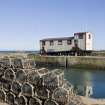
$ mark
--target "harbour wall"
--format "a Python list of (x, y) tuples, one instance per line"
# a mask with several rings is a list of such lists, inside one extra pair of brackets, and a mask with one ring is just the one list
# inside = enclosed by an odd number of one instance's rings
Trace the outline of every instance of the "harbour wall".
[(43, 66), (47, 67), (45, 66), (52, 67), (61, 67), (72, 68), (87, 69), (97, 69), (102, 70), (100, 69), (105, 69), (105, 57), (88, 56), (40, 56), (38, 55), (34, 57), (35, 60), (37, 65), (39, 66)]

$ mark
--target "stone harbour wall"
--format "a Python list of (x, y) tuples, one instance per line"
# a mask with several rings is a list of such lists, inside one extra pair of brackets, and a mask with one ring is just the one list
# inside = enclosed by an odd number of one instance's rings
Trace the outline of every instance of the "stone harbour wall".
[(87, 56), (75, 56), (77, 57), (73, 56), (38, 56), (38, 55), (33, 58), (34, 59), (35, 59), (36, 64), (39, 66), (43, 66), (56, 67), (60, 67), (73, 68), (88, 69), (94, 69), (92, 70), (96, 69), (100, 69), (99, 70), (103, 69), (104, 71), (105, 67), (105, 57), (101, 57)]

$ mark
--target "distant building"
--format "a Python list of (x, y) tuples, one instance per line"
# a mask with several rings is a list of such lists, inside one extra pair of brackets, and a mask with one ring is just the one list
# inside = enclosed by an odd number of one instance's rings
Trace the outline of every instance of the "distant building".
[(80, 50), (85, 52), (88, 51), (88, 52), (93, 50), (92, 41), (92, 33), (88, 32), (80, 32), (78, 33), (74, 33), (74, 36), (73, 37), (69, 37), (53, 38), (49, 38), (40, 40), (40, 50), (41, 54), (45, 54), (44, 53), (49, 54), (53, 54), (56, 53), (54, 54), (62, 53), (60, 54), (68, 53), (68, 54), (73, 51), (75, 51), (72, 49), (76, 49), (76, 48)]

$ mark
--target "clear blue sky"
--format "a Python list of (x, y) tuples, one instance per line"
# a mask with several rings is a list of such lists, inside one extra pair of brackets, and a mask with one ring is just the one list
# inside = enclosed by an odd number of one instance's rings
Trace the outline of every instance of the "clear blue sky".
[(57, 37), (72, 36), (74, 32), (87, 31), (89, 31), (93, 33), (94, 43), (94, 49), (105, 49), (105, 0), (0, 0), (0, 50), (39, 50), (39, 40), (43, 38), (50, 37)]

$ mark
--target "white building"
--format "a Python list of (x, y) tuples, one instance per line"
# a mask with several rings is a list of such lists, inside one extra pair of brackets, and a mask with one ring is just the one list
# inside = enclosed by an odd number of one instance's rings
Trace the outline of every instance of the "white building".
[(66, 51), (71, 51), (72, 49), (76, 47), (84, 51), (92, 51), (93, 47), (92, 49), (92, 33), (88, 32), (81, 32), (77, 33), (74, 33), (74, 36), (72, 37), (55, 38), (49, 38), (40, 40), (40, 50), (42, 54), (43, 52), (43, 51), (47, 53), (58, 52), (66, 52), (64, 51), (68, 52)]

